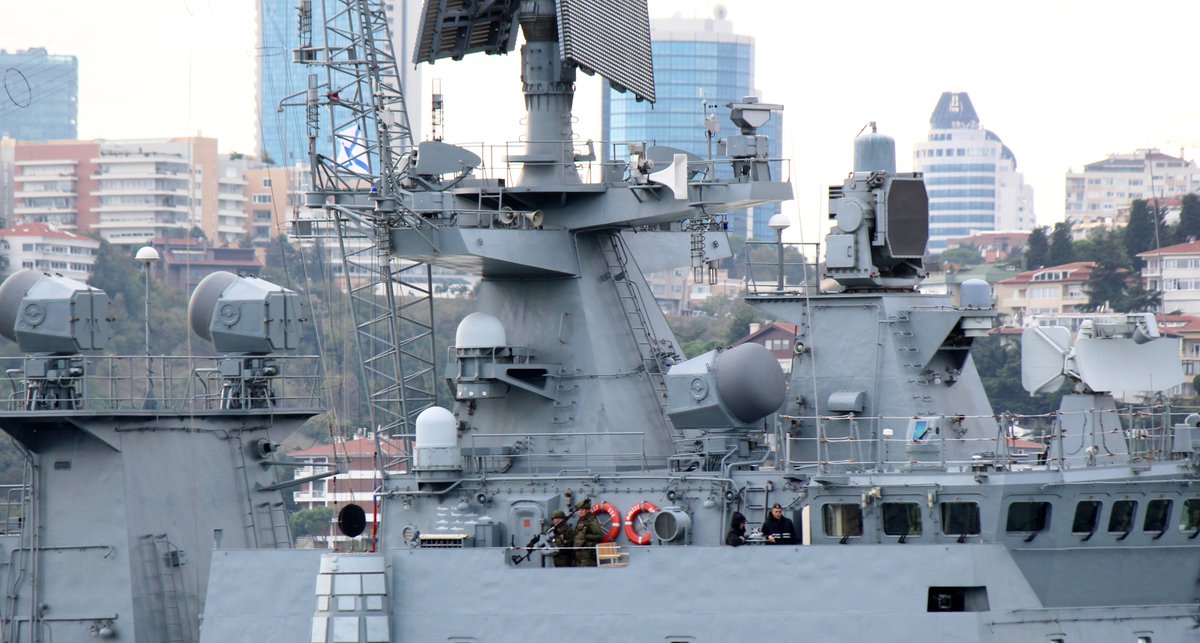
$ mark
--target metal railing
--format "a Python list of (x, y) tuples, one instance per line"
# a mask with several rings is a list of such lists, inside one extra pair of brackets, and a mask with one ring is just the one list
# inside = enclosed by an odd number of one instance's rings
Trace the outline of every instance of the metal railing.
[[(635, 466), (639, 472), (648, 470), (644, 432), (533, 432), (529, 433), (470, 433), (462, 442), (465, 475), (504, 472), (521, 462), (528, 463), (531, 470), (558, 473), (577, 471), (589, 471), (594, 466)], [(637, 451), (622, 452), (609, 449), (598, 450), (596, 442), (613, 438), (622, 439), (635, 436), (641, 448)], [(552, 443), (577, 449), (582, 441), (582, 452), (553, 450), (538, 446)], [(480, 446), (478, 442), (484, 442), (489, 446)]]
[[(912, 417), (836, 416), (780, 416), (785, 420), (794, 420), (807, 427), (817, 426), (816, 434), (785, 437), (783, 459), (791, 470), (842, 471), (893, 471), (921, 468), (967, 471), (1045, 469), (1063, 470), (1101, 465), (1144, 465), (1184, 457), (1173, 452), (1174, 424), (1182, 422), (1187, 413), (1164, 407), (1126, 408), (1052, 413), (1042, 415), (964, 416), (944, 417), (948, 421), (981, 420), (998, 421), (994, 434), (974, 437), (957, 437), (946, 425), (937, 433), (917, 442), (908, 438), (905, 428)], [(1018, 420), (1045, 423), (1045, 427), (1038, 433), (1017, 435), (1010, 427)], [(1119, 421), (1120, 431), (1111, 430)], [(1187, 446), (1200, 450), (1200, 444)]]
[(280, 356), (267, 358), (276, 374), (260, 377), (225, 377), (218, 366), (223, 357), (145, 356), (87, 356), (76, 359), (84, 372), (80, 376), (53, 380), (54, 399), (46, 399), (42, 385), (48, 379), (26, 376), (32, 366), (48, 358), (31, 357), (0, 360), (0, 389), (8, 393), (7, 410), (55, 413), (65, 411), (159, 410), (182, 411), (256, 409), (317, 409), (322, 407), (322, 382), (318, 356)]
[(746, 258), (744, 278), (747, 293), (751, 295), (802, 294), (819, 294), (820, 275), (819, 266), (820, 243), (782, 243), (783, 256), (780, 260), (781, 245), (777, 242), (747, 241), (746, 246)]

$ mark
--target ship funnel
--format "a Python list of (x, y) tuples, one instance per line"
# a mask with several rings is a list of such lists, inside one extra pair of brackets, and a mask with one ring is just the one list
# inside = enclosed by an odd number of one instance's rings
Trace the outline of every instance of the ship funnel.
[(894, 139), (888, 136), (876, 133), (875, 123), (871, 122), (869, 126), (871, 131), (858, 136), (854, 143), (854, 172), (885, 172), (890, 175), (896, 175), (895, 144)]

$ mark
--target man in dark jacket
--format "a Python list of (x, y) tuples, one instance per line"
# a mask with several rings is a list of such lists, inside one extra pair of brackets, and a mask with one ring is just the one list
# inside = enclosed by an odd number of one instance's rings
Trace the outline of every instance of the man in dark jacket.
[(790, 519), (783, 516), (783, 507), (777, 502), (772, 508), (762, 527), (762, 533), (769, 544), (793, 544), (797, 542), (794, 525)]
[(565, 513), (560, 510), (555, 510), (552, 515), (553, 527), (551, 533), (551, 540), (554, 547), (558, 549), (553, 557), (555, 567), (573, 567), (575, 558), (572, 548), (574, 543), (575, 529), (566, 519)]
[(590, 500), (584, 499), (577, 504), (579, 518), (575, 527), (574, 539), (575, 555), (575, 567), (596, 567), (596, 553), (595, 546), (603, 540), (603, 531), (596, 516), (592, 513)]
[(734, 512), (731, 522), (731, 528), (727, 534), (725, 540), (726, 545), (737, 547), (746, 543), (746, 519), (744, 515), (739, 512)]

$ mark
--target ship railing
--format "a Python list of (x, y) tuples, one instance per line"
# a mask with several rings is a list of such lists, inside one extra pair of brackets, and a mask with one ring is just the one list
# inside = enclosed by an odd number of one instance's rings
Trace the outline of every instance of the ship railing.
[[(465, 474), (501, 473), (515, 467), (531, 471), (559, 474), (590, 471), (594, 468), (616, 467), (627, 470), (646, 471), (648, 466), (645, 444), (646, 434), (642, 432), (571, 432), (492, 433), (471, 433), (462, 441), (464, 470)], [(639, 446), (638, 451), (619, 451), (610, 447), (610, 441), (626, 442), (634, 438)]]
[(4, 491), (4, 506), (0, 511), (0, 535), (20, 534), (23, 523), (23, 505), (28, 489), (24, 484), (8, 484), (0, 486), (0, 490)]
[(7, 381), (8, 403), (8, 411), (42, 411), (50, 413), (66, 411), (164, 410), (185, 411), (255, 409), (318, 409), (322, 407), (323, 386), (319, 356), (271, 356), (267, 359), (274, 374), (269, 376), (232, 378), (222, 376), (219, 362), (224, 359), (246, 359), (241, 357), (153, 356), (77, 356), (84, 373), (76, 377), (53, 379), (26, 376), (29, 365), (46, 361), (41, 357), (9, 358), (0, 361)]
[[(454, 144), (473, 153), (481, 159), (481, 164), (471, 172), (474, 178), (489, 181), (504, 181), (504, 185), (513, 185), (527, 166), (540, 165), (557, 168), (561, 183), (601, 184), (621, 182), (629, 179), (629, 166), (633, 149), (640, 144), (647, 148), (652, 146), (639, 141), (572, 140), (519, 140), (496, 144), (477, 142), (455, 142)], [(689, 162), (689, 183), (734, 181), (733, 159), (727, 156), (708, 159), (693, 157)], [(789, 159), (772, 157), (758, 160), (766, 161), (770, 167), (772, 181), (790, 181), (791, 163)], [(541, 163), (531, 163), (519, 160), (531, 145), (537, 147), (540, 155), (551, 149), (558, 150), (558, 156)], [(667, 168), (660, 163), (650, 171), (660, 171)], [(607, 158), (603, 158), (602, 151), (607, 151)]]
[(611, 542), (601, 543), (595, 546), (587, 547), (563, 546), (550, 546), (543, 541), (531, 546), (511, 546), (504, 549), (507, 566), (532, 569), (556, 567), (553, 562), (553, 556), (560, 552), (570, 553), (573, 559), (579, 550), (590, 550), (594, 552), (597, 567), (625, 567), (629, 565), (630, 558), (629, 547)]
[[(1024, 415), (1006, 413), (999, 416), (944, 416), (939, 432), (915, 441), (906, 433), (911, 416), (864, 416), (853, 414), (815, 417), (781, 415), (781, 419), (802, 427), (799, 435), (788, 436), (784, 442), (782, 458), (792, 470), (814, 469), (822, 473), (837, 471), (884, 471), (930, 469), (972, 471), (1041, 469), (1060, 470), (1110, 464), (1142, 465), (1173, 458), (1174, 423), (1182, 422), (1187, 413), (1162, 407), (1124, 407), (1116, 409)], [(959, 437), (955, 429), (970, 420), (996, 423), (996, 429), (986, 436)], [(1042, 427), (1031, 432), (1016, 428), (1019, 422)], [(1121, 429), (1093, 430), (1095, 426), (1112, 427), (1118, 422)]]
[(776, 241), (747, 241), (745, 245), (745, 260), (744, 270), (745, 290), (748, 295), (768, 296), (783, 294), (819, 294), (820, 276), (818, 260), (820, 249), (820, 243), (780, 243)]

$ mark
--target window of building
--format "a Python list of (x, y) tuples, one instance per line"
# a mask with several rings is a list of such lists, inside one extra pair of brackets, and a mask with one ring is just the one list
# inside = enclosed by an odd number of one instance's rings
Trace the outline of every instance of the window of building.
[(941, 513), (942, 531), (947, 535), (976, 535), (980, 533), (980, 516), (978, 504), (973, 502), (950, 502), (941, 504)]
[(1102, 505), (1101, 501), (1090, 500), (1082, 501), (1077, 504), (1072, 526), (1072, 532), (1077, 534), (1092, 533), (1097, 529)]
[(268, 204), (272, 202), (272, 195), (268, 193), (266, 194), (254, 194), (253, 197), (252, 202), (256, 204)]
[(822, 515), (824, 526), (824, 532), (826, 536), (846, 539), (852, 537), (862, 537), (862, 510), (860, 504), (839, 503), (837, 504), (827, 504), (822, 507)]
[(1200, 499), (1187, 499), (1184, 503), (1184, 507), (1180, 519), (1179, 528), (1181, 532), (1186, 533), (1195, 534), (1200, 531)]
[(1148, 503), (1145, 517), (1143, 521), (1143, 531), (1163, 533), (1168, 528), (1172, 503), (1171, 499), (1155, 499)]
[(915, 503), (889, 502), (882, 504), (882, 516), (884, 533), (889, 536), (912, 537), (922, 535), (922, 527), (920, 505)]
[(1137, 501), (1129, 500), (1119, 500), (1114, 503), (1108, 526), (1108, 531), (1114, 533), (1129, 533), (1133, 529), (1137, 506)]
[(262, 187), (270, 187), (272, 186), (272, 182), (270, 178), (268, 177), (269, 178), (264, 178), (262, 181)]
[(1050, 502), (1014, 502), (1009, 507), (1006, 524), (1006, 532), (1041, 532), (1047, 528), (1050, 515)]

